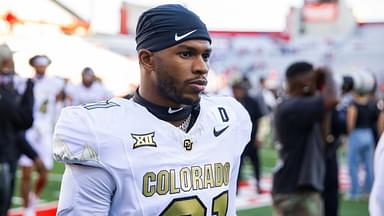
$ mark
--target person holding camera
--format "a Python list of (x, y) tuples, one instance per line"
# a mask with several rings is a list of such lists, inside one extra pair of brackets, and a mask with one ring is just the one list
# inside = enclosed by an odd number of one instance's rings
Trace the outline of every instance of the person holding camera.
[[(374, 131), (377, 122), (378, 114), (379, 113), (375, 101), (372, 100), (371, 95), (373, 85), (359, 85), (358, 80), (355, 80), (353, 92), (353, 97), (352, 102), (349, 106), (347, 112), (347, 122), (348, 144), (348, 150), (347, 154), (348, 168), (351, 181), (351, 189), (348, 198), (352, 200), (358, 199), (362, 196), (361, 192), (369, 194), (372, 188), (373, 182), (373, 156), (376, 139)], [(361, 160), (363, 162), (365, 171), (365, 178), (363, 190), (360, 190), (358, 174)]]
[(272, 194), (274, 215), (314, 215), (318, 216), (323, 215), (323, 202), (321, 197), (321, 193), (324, 188), (325, 167), (324, 150), (325, 146), (324, 137), (328, 132), (324, 126), (329, 123), (330, 113), (338, 103), (338, 91), (334, 81), (332, 75), (328, 69), (324, 68), (315, 69), (311, 63), (305, 62), (295, 62), (288, 67), (286, 71), (286, 78), (287, 84), (286, 95), (277, 105), (274, 115), (277, 138), (279, 145), (279, 158), (273, 177), (273, 185)]

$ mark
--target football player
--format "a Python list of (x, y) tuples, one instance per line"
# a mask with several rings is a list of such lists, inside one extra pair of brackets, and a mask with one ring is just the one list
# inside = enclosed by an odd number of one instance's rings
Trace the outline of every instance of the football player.
[(41, 158), (47, 170), (39, 176), (35, 182), (33, 190), (31, 188), (33, 164), (33, 161), (23, 154), (21, 157), (19, 163), (22, 169), (22, 176), (20, 184), (21, 191), (21, 195), (23, 199), (23, 205), (25, 209), (25, 215), (35, 215), (34, 210), (34, 206), (39, 196), (43, 190), (47, 182), (48, 172), (53, 166), (52, 151), (52, 139), (54, 122), (56, 118), (56, 97), (64, 88), (64, 80), (60, 79), (61, 78), (46, 75), (46, 71), (51, 62), (51, 61), (46, 55), (35, 55), (29, 61), (30, 65), (34, 68), (35, 74), (33, 78), (34, 86), (34, 100), (33, 115), (34, 119), (33, 126), (26, 131), (26, 138), (29, 144), (31, 145)]
[(137, 50), (141, 73), (141, 81), (138, 89), (132, 99), (114, 99), (81, 106), (64, 108), (55, 129), (54, 142), (54, 158), (67, 164), (62, 183), (57, 215), (149, 215), (191, 215), (195, 216), (212, 215), (235, 215), (236, 184), (241, 152), (250, 139), (251, 123), (248, 113), (237, 101), (229, 97), (217, 97), (203, 95), (207, 83), (208, 63), (211, 51), (211, 39), (205, 25), (196, 14), (180, 5), (162, 5), (145, 11), (139, 18), (136, 33)]
[(67, 85), (66, 92), (72, 100), (72, 105), (77, 105), (95, 102), (108, 99), (112, 97), (112, 95), (97, 78), (92, 68), (86, 66), (81, 73), (82, 83), (75, 85)]
[(383, 205), (384, 201), (384, 173), (381, 167), (384, 162), (384, 134), (382, 134), (378, 144), (375, 151), (374, 160), (374, 173), (375, 177), (372, 190), (369, 199), (369, 211), (370, 215), (375, 216), (377, 216), (384, 215), (384, 209)]

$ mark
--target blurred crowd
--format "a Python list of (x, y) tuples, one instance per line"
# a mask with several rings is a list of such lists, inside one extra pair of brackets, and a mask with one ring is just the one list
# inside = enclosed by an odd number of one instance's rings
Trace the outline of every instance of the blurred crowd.
[[(279, 157), (273, 175), (273, 188), (272, 192), (274, 212), (277, 215), (338, 215), (339, 201), (339, 149), (348, 149), (346, 157), (351, 186), (346, 198), (352, 200), (367, 199), (371, 195), (370, 210), (372, 215), (381, 215), (378, 205), (384, 202), (381, 194), (377, 192), (383, 183), (375, 182), (374, 167), (374, 152), (384, 129), (384, 100), (376, 95), (379, 84), (372, 73), (361, 71), (358, 75), (344, 76), (336, 83), (334, 79), (335, 75), (328, 67), (315, 67), (312, 63), (298, 61), (290, 65), (285, 72), (285, 85), (268, 85), (267, 77), (259, 76), (256, 84), (243, 74), (230, 80), (225, 89), (221, 89), (214, 94), (224, 94), (232, 96), (240, 102), (249, 113), (253, 124), (251, 139), (241, 158), (241, 165), (248, 157), (252, 165), (258, 194), (265, 193), (260, 184), (261, 173), (260, 150), (263, 146), (277, 149)], [(10, 206), (14, 188), (16, 171), (19, 166), (21, 173), (20, 190), (26, 215), (34, 215), (34, 208), (47, 182), (48, 172), (53, 166), (51, 151), (53, 128), (61, 109), (66, 106), (90, 103), (114, 97), (103, 85), (91, 67), (86, 67), (79, 72), (82, 82), (74, 85), (68, 79), (47, 75), (47, 69), (51, 63), (50, 57), (43, 55), (31, 56), (29, 63), (35, 72), (33, 77), (27, 78), (18, 76), (14, 69), (13, 54), (7, 45), (0, 45), (0, 113), (2, 121), (0, 128), (0, 215), (5, 215)], [(31, 178), (34, 167), (39, 175), (36, 179)], [(244, 178), (240, 169), (238, 183)], [(364, 173), (364, 182), (360, 181), (360, 173)], [(129, 94), (124, 97), (129, 98), (133, 95)]]
[[(90, 67), (84, 68), (79, 74), (82, 79), (81, 84), (74, 84), (63, 78), (52, 76), (46, 73), (51, 61), (47, 55), (32, 55), (28, 62), (35, 72), (33, 77), (27, 78), (18, 76), (14, 69), (13, 53), (7, 45), (3, 44), (0, 48), (0, 112), (1, 118), (0, 137), (0, 215), (5, 215), (10, 206), (14, 188), (17, 168), (21, 169), (20, 192), (25, 210), (25, 215), (35, 215), (34, 208), (38, 199), (47, 183), (49, 170), (53, 168), (52, 150), (52, 137), (54, 124), (62, 107), (70, 105), (77, 105), (94, 102), (111, 98), (112, 94), (106, 89)], [(39, 174), (36, 179), (32, 179), (33, 167)]]
[[(384, 125), (383, 99), (378, 96), (377, 80), (372, 72), (364, 69), (355, 73), (339, 77), (327, 67), (316, 67), (310, 62), (297, 61), (291, 64), (285, 71), (285, 86), (266, 86), (264, 77), (260, 76), (258, 88), (253, 88), (248, 78), (244, 76), (237, 77), (231, 83), (233, 96), (244, 105), (249, 112), (254, 125), (251, 141), (243, 154), (243, 158), (249, 157), (255, 173), (257, 193), (263, 193), (260, 183), (260, 174), (259, 150), (261, 146), (269, 147), (271, 141), (259, 134), (266, 134), (257, 130), (260, 123), (267, 127), (272, 137), (272, 143), (278, 154), (278, 159), (273, 174), (272, 196), (274, 215), (339, 215), (339, 198), (341, 194), (339, 187), (339, 167), (341, 151), (346, 151), (345, 159), (351, 183), (350, 189), (343, 198), (354, 201), (369, 199), (370, 211), (371, 215), (383, 215), (381, 204), (383, 203), (382, 188), (382, 174), (379, 170), (382, 148), (377, 148)], [(376, 171), (374, 176), (374, 154), (376, 148), (375, 165)]]

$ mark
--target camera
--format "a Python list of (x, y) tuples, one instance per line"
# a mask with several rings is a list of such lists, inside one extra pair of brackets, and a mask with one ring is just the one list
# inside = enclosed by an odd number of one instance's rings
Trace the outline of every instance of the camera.
[(368, 94), (372, 93), (376, 90), (377, 84), (376, 78), (372, 72), (366, 69), (360, 71), (343, 74), (341, 80), (341, 89), (343, 93), (347, 93), (351, 91), (354, 91), (359, 94)]

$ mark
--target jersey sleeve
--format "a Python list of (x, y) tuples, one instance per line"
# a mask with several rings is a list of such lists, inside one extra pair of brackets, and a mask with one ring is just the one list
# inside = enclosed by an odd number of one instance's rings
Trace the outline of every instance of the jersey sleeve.
[(374, 161), (374, 175), (375, 177), (373, 187), (370, 195), (369, 202), (369, 211), (371, 215), (384, 215), (384, 209), (383, 205), (384, 201), (384, 172), (382, 168), (382, 166), (384, 163), (384, 135), (382, 135), (375, 152)]
[(110, 208), (113, 195), (116, 187), (112, 178), (106, 171), (100, 168), (96, 167), (77, 165), (67, 165), (62, 179), (60, 195), (57, 214), (58, 216), (77, 215), (108, 215)]
[(87, 110), (80, 106), (76, 106), (74, 107), (67, 107), (63, 109), (56, 124), (53, 143), (53, 158), (57, 161), (69, 164), (81, 164), (91, 166), (100, 166), (100, 163), (98, 153), (99, 152), (97, 139), (95, 133), (93, 132)]

